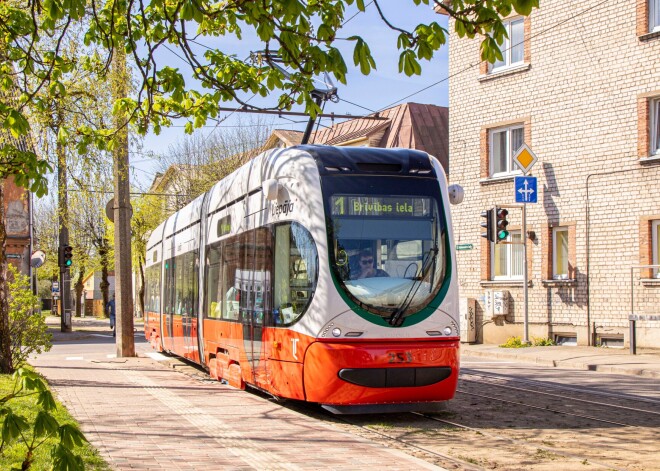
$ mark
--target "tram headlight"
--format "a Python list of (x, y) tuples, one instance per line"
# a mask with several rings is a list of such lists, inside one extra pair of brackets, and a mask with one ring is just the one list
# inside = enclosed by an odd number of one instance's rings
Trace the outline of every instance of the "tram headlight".
[(332, 331), (332, 335), (335, 337), (337, 337), (341, 336), (341, 329), (339, 328), (334, 328)]
[(448, 336), (451, 335), (452, 331), (451, 327), (445, 327), (443, 331), (444, 335)]

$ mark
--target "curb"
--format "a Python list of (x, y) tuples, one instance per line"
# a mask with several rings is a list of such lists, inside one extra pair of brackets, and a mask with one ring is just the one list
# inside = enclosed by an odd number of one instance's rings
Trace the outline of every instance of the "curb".
[(602, 373), (606, 373), (619, 374), (631, 376), (639, 376), (649, 378), (660, 378), (660, 371), (643, 368), (627, 368), (616, 365), (587, 363), (573, 361), (557, 360), (553, 360), (510, 353), (486, 351), (473, 350), (462, 348), (462, 354), (477, 357), (513, 360), (545, 366), (559, 368), (566, 368), (587, 371), (594, 371)]

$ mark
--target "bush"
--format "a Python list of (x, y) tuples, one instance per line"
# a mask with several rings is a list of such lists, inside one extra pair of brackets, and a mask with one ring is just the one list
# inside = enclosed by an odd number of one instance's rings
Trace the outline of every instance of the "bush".
[(17, 368), (24, 364), (32, 354), (37, 354), (50, 350), (52, 335), (48, 333), (45, 318), (41, 311), (41, 305), (39, 297), (33, 294), (30, 288), (28, 277), (20, 273), (12, 264), (8, 264), (9, 280), (8, 286), (9, 290), (9, 334), (11, 341), (11, 359), (13, 368)]
[(529, 343), (524, 343), (520, 337), (510, 337), (504, 344), (498, 345), (502, 348), (523, 348), (533, 346), (553, 346), (555, 345), (554, 341), (548, 338), (532, 337), (532, 341)]
[(556, 345), (554, 341), (553, 340), (549, 338), (544, 338), (534, 337), (533, 336), (532, 341), (533, 346), (554, 346)]
[(505, 343), (500, 345), (501, 348), (523, 348), (531, 346), (529, 345), (531, 344), (524, 343), (520, 337), (509, 337)]

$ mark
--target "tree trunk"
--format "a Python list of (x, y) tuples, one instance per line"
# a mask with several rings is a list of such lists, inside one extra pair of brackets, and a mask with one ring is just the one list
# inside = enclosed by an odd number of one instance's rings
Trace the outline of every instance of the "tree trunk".
[(14, 369), (11, 352), (11, 344), (9, 324), (9, 313), (7, 283), (6, 235), (5, 219), (4, 196), (4, 179), (0, 183), (0, 373), (5, 374), (9, 374), (13, 373)]
[[(114, 121), (116, 132), (115, 140), (116, 144), (113, 150), (114, 204), (115, 266), (117, 357), (135, 357), (133, 310), (134, 312), (132, 281), (131, 228), (130, 222), (131, 218), (128, 143), (128, 124), (127, 117), (119, 110), (114, 116)], [(123, 47), (118, 47), (113, 50), (112, 69), (113, 99), (116, 101), (127, 97), (130, 78), (126, 61), (126, 55)]]

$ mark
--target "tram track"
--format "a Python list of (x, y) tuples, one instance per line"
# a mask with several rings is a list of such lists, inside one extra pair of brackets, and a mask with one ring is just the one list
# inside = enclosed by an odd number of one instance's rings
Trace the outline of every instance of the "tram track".
[(657, 431), (660, 414), (652, 408), (656, 401), (642, 397), (640, 408), (634, 405), (635, 395), (604, 394), (584, 388), (564, 387), (525, 380), (504, 379), (487, 375), (462, 373), (456, 398), (448, 403), (448, 411), (437, 414), (408, 413), (368, 416), (324, 416), (320, 419), (343, 425), (348, 431), (388, 446), (396, 446), (409, 453), (419, 453), (418, 457), (448, 469), (524, 469), (529, 470), (568, 469), (604, 469), (622, 471), (660, 469), (654, 458), (660, 436)]
[[(552, 392), (500, 383), (501, 379), (495, 379), (486, 375), (476, 375), (462, 373), (460, 380), (463, 385), (470, 384), (480, 386), (486, 383), (492, 389), (486, 394), (467, 390), (459, 385), (458, 393), (499, 401), (507, 404), (535, 409), (616, 426), (629, 427), (660, 427), (660, 411), (628, 405), (589, 399), (584, 397), (589, 391), (580, 391), (583, 397), (576, 397), (568, 394), (564, 391), (559, 392), (557, 388)], [(534, 404), (527, 403), (521, 400), (514, 401), (506, 398), (498, 397), (493, 391), (492, 387), (529, 396), (534, 400)], [(630, 404), (633, 400), (628, 397), (617, 397), (616, 399), (626, 401)], [(581, 413), (576, 411), (580, 407), (586, 408), (586, 412)], [(542, 399), (544, 405), (538, 405)], [(573, 410), (565, 410), (568, 406)]]
[[(431, 414), (421, 413), (378, 414), (347, 416), (333, 415), (313, 404), (287, 401), (280, 404), (290, 409), (332, 425), (381, 446), (392, 448), (448, 470), (480, 471), (490, 469), (544, 471), (558, 469), (607, 469), (621, 471), (660, 470), (656, 458), (660, 436), (658, 423), (660, 414), (651, 408), (660, 401), (627, 394), (607, 394), (603, 391), (519, 378), (462, 371), (456, 397), (448, 403), (447, 411)], [(265, 392), (255, 390), (251, 392), (273, 401)], [(582, 413), (582, 409), (595, 411), (595, 406), (603, 410), (594, 414)], [(632, 405), (638, 399), (641, 407)]]
[[(476, 372), (477, 370), (466, 368), (461, 368), (461, 378), (468, 376), (483, 378), (493, 381), (505, 381), (508, 383), (518, 383), (536, 387), (539, 389), (532, 390), (536, 393), (551, 394), (540, 390), (542, 389), (550, 389), (563, 392), (565, 398), (565, 392), (571, 392), (579, 394), (597, 397), (608, 398), (624, 401), (632, 401), (643, 404), (648, 404), (650, 408), (646, 409), (635, 408), (634, 410), (641, 410), (651, 413), (660, 415), (658, 408), (660, 408), (660, 399), (644, 397), (637, 395), (618, 393), (614, 393), (590, 388), (536, 380), (524, 379), (515, 376), (498, 373), (490, 373)], [(650, 407), (657, 409), (651, 411)], [(615, 405), (608, 402), (607, 405)]]

